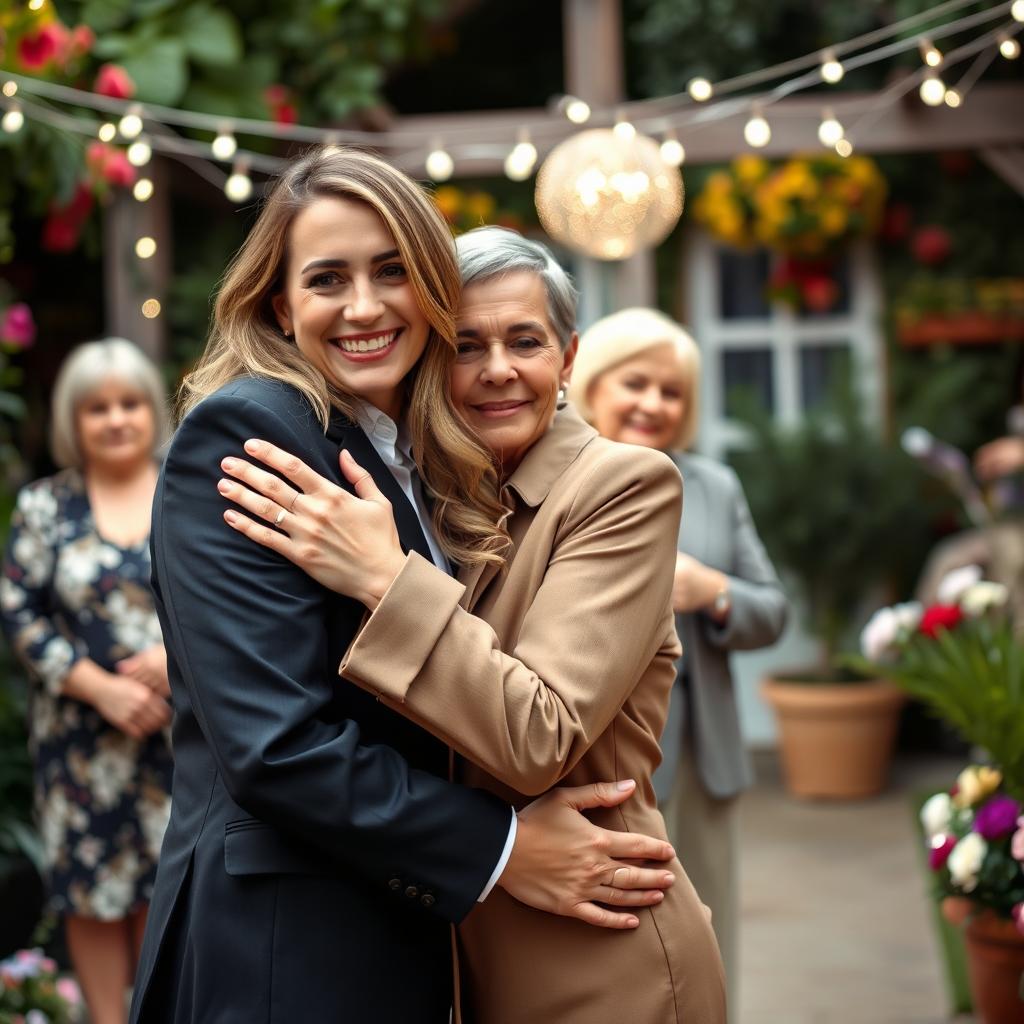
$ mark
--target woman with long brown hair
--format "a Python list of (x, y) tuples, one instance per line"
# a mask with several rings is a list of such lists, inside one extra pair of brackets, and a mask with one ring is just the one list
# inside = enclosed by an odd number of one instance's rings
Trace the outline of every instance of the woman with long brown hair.
[[(452, 997), (449, 929), (497, 884), (519, 901), (609, 927), (636, 928), (638, 919), (594, 904), (644, 906), (659, 901), (672, 876), (662, 868), (629, 866), (615, 857), (667, 860), (668, 843), (595, 827), (577, 809), (618, 804), (633, 791), (633, 783), (593, 785), (553, 792), (515, 815), (506, 800), (449, 782), (449, 749), (369, 695), (336, 685), (337, 666), (365, 614), (361, 602), (333, 594), (277, 553), (253, 545), (225, 523), (217, 486), (223, 458), (262, 436), (344, 486), (337, 455), (346, 448), (368, 471), (394, 507), (400, 544), (438, 566), (499, 564), (509, 542), (498, 522), (497, 478), (488, 452), (465, 434), (444, 398), (459, 282), (451, 238), (430, 199), (408, 178), (373, 156), (327, 147), (298, 160), (280, 179), (223, 280), (206, 355), (184, 386), (183, 421), (169, 450), (156, 495), (153, 530), (154, 582), (166, 643), (175, 716), (173, 800), (138, 977), (132, 1020), (144, 1022), (337, 1020), (446, 1022)], [(420, 472), (430, 481), (434, 511), (427, 508)]]

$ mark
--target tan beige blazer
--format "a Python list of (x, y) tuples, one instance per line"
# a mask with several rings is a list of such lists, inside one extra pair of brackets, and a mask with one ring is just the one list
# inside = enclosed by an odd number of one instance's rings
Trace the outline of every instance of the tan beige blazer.
[[(669, 459), (656, 451), (604, 441), (569, 406), (560, 409), (549, 432), (530, 450), (506, 484), (514, 549), (506, 573), (468, 569), (456, 581), (413, 553), (344, 658), (342, 674), (441, 739), (465, 759), (461, 781), (489, 789), (519, 807), (554, 785), (636, 778), (639, 791), (622, 807), (591, 812), (592, 820), (606, 828), (666, 836), (651, 783), (679, 649), (670, 601), (681, 500), (680, 474)], [(629, 933), (605, 930), (528, 909), (498, 888), (459, 927), (464, 1019), (477, 1024), (619, 1024), (627, 1020), (636, 1024), (721, 1024), (725, 1019), (722, 968), (708, 916), (677, 861), (677, 881), (661, 905), (641, 912), (641, 927)]]

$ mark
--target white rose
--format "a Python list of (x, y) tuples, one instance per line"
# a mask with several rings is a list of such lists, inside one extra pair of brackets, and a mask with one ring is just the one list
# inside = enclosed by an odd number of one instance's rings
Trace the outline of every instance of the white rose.
[(950, 825), (953, 809), (952, 800), (948, 794), (939, 792), (929, 798), (920, 810), (920, 820), (929, 840), (936, 835), (946, 833)]
[(947, 861), (947, 866), (953, 883), (965, 892), (970, 892), (976, 887), (981, 866), (987, 851), (987, 843), (981, 835), (972, 831), (962, 838), (952, 850)]
[(990, 610), (1005, 605), (1008, 599), (1008, 590), (1005, 585), (987, 580), (981, 580), (968, 587), (960, 596), (959, 603), (964, 614), (970, 617), (980, 617)]
[(898, 638), (902, 639), (917, 630), (923, 616), (923, 605), (915, 600), (894, 605), (892, 609), (897, 621)]
[(936, 593), (937, 604), (954, 605), (959, 603), (962, 595), (971, 587), (982, 579), (983, 573), (980, 565), (968, 565), (952, 571), (945, 575), (939, 584)]
[(864, 656), (874, 661), (882, 660), (892, 651), (897, 635), (897, 619), (892, 609), (887, 607), (878, 610), (871, 617), (861, 633), (860, 642), (861, 650)]

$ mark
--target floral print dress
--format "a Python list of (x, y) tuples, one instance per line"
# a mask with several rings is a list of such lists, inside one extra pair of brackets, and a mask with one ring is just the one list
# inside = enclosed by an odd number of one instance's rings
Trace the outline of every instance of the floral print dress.
[(0, 608), (7, 637), (32, 675), (29, 721), (30, 745), (34, 761), (36, 809), (43, 840), (52, 906), (58, 911), (107, 921), (120, 919), (149, 902), (160, 848), (169, 813), (172, 763), (167, 734), (159, 731), (138, 742), (108, 723), (91, 705), (61, 694), (62, 683), (75, 662), (86, 656), (110, 672), (118, 661), (162, 642), (150, 586), (149, 539), (125, 548), (102, 538), (96, 531), (82, 474), (68, 469), (24, 487), (17, 497), (0, 585)]

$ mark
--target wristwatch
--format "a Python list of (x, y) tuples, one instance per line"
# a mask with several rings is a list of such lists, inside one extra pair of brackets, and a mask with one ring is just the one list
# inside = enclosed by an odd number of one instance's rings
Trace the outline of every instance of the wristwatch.
[(712, 610), (715, 616), (720, 618), (726, 616), (731, 607), (731, 598), (728, 586), (727, 584), (717, 593), (712, 604)]

